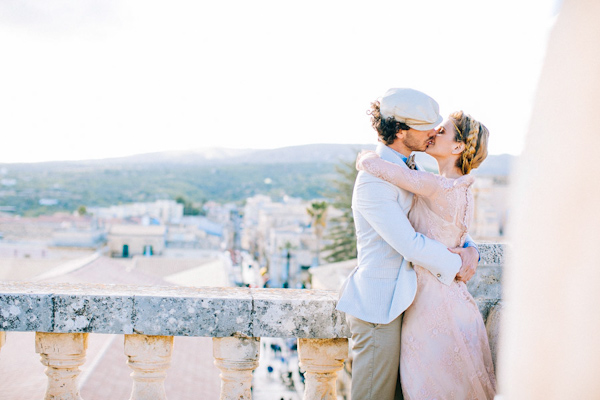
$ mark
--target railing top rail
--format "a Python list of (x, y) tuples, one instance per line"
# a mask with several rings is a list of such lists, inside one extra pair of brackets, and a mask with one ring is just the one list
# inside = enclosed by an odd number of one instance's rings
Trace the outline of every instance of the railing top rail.
[[(13, 282), (0, 282), (0, 331), (28, 331), (66, 333), (86, 332), (116, 334), (139, 334), (152, 335), (226, 337), (235, 335), (259, 337), (338, 338), (348, 337), (350, 333), (343, 314), (335, 310), (338, 296), (337, 291), (323, 290), (220, 288), (209, 287), (199, 288), (172, 286), (167, 287), (116, 285)], [(479, 245), (481, 260), (476, 276), (469, 283), (469, 290), (480, 303), (483, 313), (501, 297), (501, 272), (504, 261), (505, 245), (493, 243)]]
[(150, 335), (224, 337), (235, 335), (265, 337), (336, 338), (348, 337), (349, 333), (343, 314), (335, 310), (337, 295), (336, 291), (280, 289), (160, 287), (84, 284), (55, 284), (8, 282), (0, 282), (0, 331), (30, 331), (64, 333), (82, 332), (128, 334), (136, 333)]
[(505, 253), (507, 245), (503, 243), (483, 243), (478, 245), (481, 259), (479, 263), (480, 266), (503, 266), (505, 263)]

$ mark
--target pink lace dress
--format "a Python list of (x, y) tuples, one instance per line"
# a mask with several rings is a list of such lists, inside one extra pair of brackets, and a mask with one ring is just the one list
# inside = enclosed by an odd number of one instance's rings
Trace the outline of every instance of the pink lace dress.
[[(417, 265), (415, 269), (418, 283), (416, 296), (410, 307), (405, 311), (402, 323), (400, 373), (404, 400), (429, 399), (445, 399), (468, 400), (493, 399), (496, 385), (493, 365), (485, 325), (476, 303), (464, 283), (456, 280), (449, 286), (443, 284), (425, 268)], [(415, 171), (380, 159), (374, 154), (362, 155), (357, 164), (358, 168), (416, 194), (408, 217), (415, 230), (450, 247), (463, 246), (473, 214), (473, 196), (470, 188), (474, 180), (469, 174), (456, 179), (450, 179), (424, 171)]]

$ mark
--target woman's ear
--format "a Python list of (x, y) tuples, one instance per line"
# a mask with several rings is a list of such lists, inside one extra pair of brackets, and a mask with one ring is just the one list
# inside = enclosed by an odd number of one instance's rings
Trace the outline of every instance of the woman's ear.
[(452, 154), (461, 154), (465, 149), (465, 145), (463, 142), (459, 142), (455, 144), (452, 151)]

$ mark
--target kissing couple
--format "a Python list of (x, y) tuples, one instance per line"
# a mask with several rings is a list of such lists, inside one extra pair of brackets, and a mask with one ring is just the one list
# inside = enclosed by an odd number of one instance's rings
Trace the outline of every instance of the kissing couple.
[[(375, 152), (362, 152), (357, 159), (358, 175), (354, 187), (352, 206), (357, 238), (358, 263), (342, 287), (337, 309), (344, 312), (352, 334), (352, 400), (437, 399), (493, 399), (496, 388), (494, 369), (484, 321), (465, 283), (474, 275), (479, 259), (479, 250), (467, 232), (474, 214), (474, 199), (471, 189), (474, 179), (470, 174), (487, 157), (488, 128), (462, 111), (454, 112), (445, 120), (440, 116), (438, 102), (422, 92), (406, 88), (393, 88), (372, 105), (369, 114), (379, 142)], [(439, 168), (439, 175), (428, 172), (415, 165), (413, 152), (424, 152), (435, 158)]]

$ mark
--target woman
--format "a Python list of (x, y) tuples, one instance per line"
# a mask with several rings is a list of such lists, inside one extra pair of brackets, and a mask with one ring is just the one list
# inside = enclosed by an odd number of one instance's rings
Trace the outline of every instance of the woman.
[[(410, 307), (405, 311), (402, 324), (400, 369), (403, 394), (406, 400), (419, 399), (493, 399), (496, 385), (490, 349), (484, 323), (475, 301), (468, 291), (465, 282), (456, 280), (449, 286), (442, 284), (426, 268), (415, 265), (418, 283), (416, 296)], [(487, 155), (487, 142), (489, 133), (486, 127), (461, 111), (452, 114), (440, 127), (435, 138), (429, 141), (426, 152), (438, 161), (439, 175), (417, 170), (413, 170), (382, 160), (373, 152), (366, 152), (360, 155), (356, 167), (415, 194), (412, 207), (408, 217), (415, 230), (443, 243), (449, 248), (463, 246), (473, 214), (473, 196), (470, 188), (474, 181), (469, 172), (480, 165)]]

